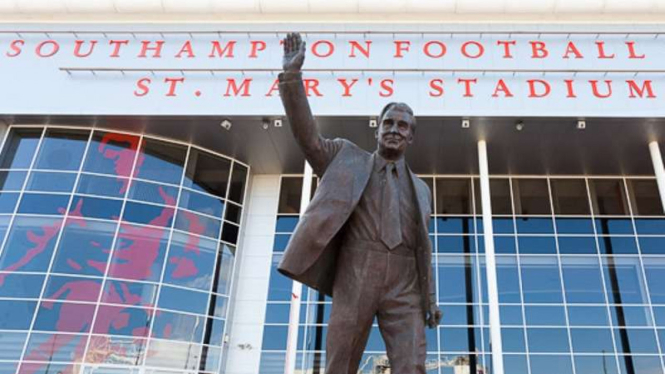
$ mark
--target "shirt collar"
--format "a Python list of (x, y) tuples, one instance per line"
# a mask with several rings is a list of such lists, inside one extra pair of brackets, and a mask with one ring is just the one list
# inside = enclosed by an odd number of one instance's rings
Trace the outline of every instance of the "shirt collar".
[[(390, 161), (389, 161), (382, 157), (379, 153), (375, 151), (374, 156), (375, 161), (374, 164), (374, 171), (379, 172), (383, 170)], [(404, 157), (400, 157), (395, 163), (398, 176), (405, 175), (406, 171)]]

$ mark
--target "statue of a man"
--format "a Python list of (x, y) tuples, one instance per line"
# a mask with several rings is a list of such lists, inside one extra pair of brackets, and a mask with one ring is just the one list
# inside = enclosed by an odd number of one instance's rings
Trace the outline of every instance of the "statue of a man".
[(305, 93), (301, 74), (306, 48), (299, 34), (293, 33), (284, 38), (283, 72), (279, 76), (280, 95), (295, 138), (314, 171), (321, 179), (316, 193), (294, 232), (279, 268), (280, 273), (333, 297), (326, 344), (326, 374), (356, 374), (375, 316), (384, 339), (393, 374), (425, 374), (426, 344), (424, 327), (436, 328), (441, 317), (436, 301), (431, 262), (432, 250), (427, 230), (431, 207), (431, 196), (428, 186), (411, 172), (404, 159), (405, 150), (413, 141), (416, 125), (412, 109), (404, 103), (390, 103), (384, 107), (379, 117), (377, 150), (371, 154), (345, 139), (327, 139), (320, 134)]

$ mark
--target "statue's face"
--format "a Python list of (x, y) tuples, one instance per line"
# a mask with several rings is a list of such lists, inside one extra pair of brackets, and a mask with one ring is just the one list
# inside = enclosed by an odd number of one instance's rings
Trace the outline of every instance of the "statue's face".
[(412, 115), (405, 111), (398, 108), (392, 108), (381, 118), (378, 131), (378, 144), (379, 152), (382, 156), (395, 159), (403, 155), (406, 150), (407, 146), (413, 142), (413, 127), (414, 119)]

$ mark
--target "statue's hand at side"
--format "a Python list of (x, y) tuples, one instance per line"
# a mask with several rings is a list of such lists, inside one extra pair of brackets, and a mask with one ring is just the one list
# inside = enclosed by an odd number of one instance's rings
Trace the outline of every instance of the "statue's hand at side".
[(438, 326), (443, 315), (442, 311), (437, 306), (436, 302), (430, 303), (430, 307), (427, 313), (426, 324), (429, 328), (434, 328)]
[(283, 41), (284, 50), (283, 63), (283, 70), (286, 72), (291, 72), (296, 73), (300, 71), (304, 63), (306, 47), (306, 43), (301, 38), (300, 33), (289, 33)]

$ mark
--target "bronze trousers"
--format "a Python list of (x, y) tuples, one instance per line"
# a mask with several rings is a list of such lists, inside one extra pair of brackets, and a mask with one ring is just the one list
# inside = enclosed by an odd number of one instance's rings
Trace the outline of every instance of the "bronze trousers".
[(420, 302), (420, 294), (415, 256), (399, 248), (391, 252), (374, 245), (359, 245), (356, 241), (351, 245), (345, 245), (340, 250), (333, 289), (333, 299), (331, 315), (328, 327), (326, 346), (326, 374), (357, 374), (375, 315), (377, 318), (380, 332), (385, 342), (392, 374), (425, 374), (426, 345), (424, 316)]

